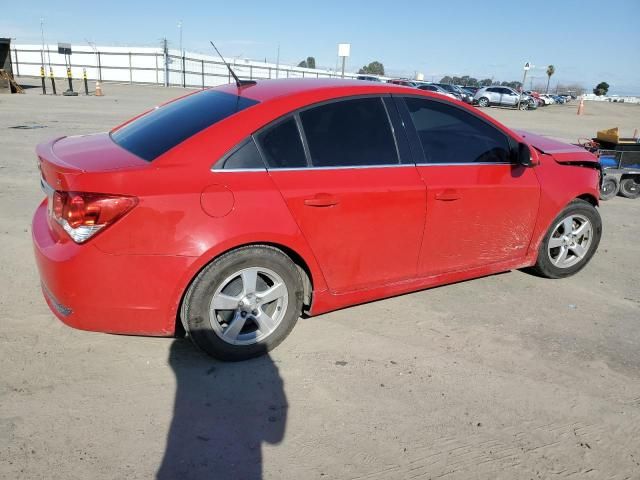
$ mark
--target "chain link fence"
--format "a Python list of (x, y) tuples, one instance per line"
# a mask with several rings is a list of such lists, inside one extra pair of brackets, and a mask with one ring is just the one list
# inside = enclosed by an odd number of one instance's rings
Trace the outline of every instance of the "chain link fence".
[[(70, 58), (72, 78), (82, 78), (84, 70), (88, 78), (92, 80), (201, 88), (230, 83), (232, 79), (225, 65), (219, 58), (188, 52), (181, 56), (179, 51), (158, 48), (136, 47), (91, 47), (73, 45)], [(18, 76), (40, 76), (40, 68), (44, 65), (47, 77), (52, 73), (55, 78), (67, 78), (67, 63), (64, 55), (58, 53), (57, 47), (50, 45), (14, 45), (11, 50), (14, 74)], [(225, 59), (232, 67), (238, 78), (252, 80), (282, 78), (341, 78), (341, 73), (331, 70), (313, 69), (248, 60)], [(355, 74), (345, 73), (345, 77), (354, 78)]]

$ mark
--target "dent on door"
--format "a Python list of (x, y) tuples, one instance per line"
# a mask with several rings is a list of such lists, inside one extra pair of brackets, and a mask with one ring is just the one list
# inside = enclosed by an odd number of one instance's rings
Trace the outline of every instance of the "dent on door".
[(433, 166), (421, 168), (427, 187), (427, 211), (424, 242), (420, 260), (419, 273), (429, 275), (467, 269), (498, 262), (523, 258), (526, 254), (536, 220), (539, 196), (539, 185), (533, 169), (515, 165), (467, 165), (463, 166)]

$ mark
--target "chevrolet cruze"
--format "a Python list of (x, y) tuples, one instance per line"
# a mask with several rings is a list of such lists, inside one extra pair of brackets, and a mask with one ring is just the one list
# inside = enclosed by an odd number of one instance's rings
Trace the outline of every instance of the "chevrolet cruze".
[(364, 302), (512, 269), (530, 267), (540, 275), (560, 279), (582, 270), (598, 248), (602, 228), (598, 210), (599, 165), (595, 157), (583, 149), (521, 131), (512, 131), (474, 108), (429, 92), (390, 84), (344, 80), (289, 80), (223, 86), (194, 93), (152, 109), (107, 133), (56, 138), (36, 148), (45, 196), (33, 218), (33, 238), (44, 297), (54, 314), (67, 324), (80, 329), (125, 334), (172, 336), (186, 332), (199, 347), (220, 360), (241, 360), (264, 353), (282, 342), (303, 313), (313, 315)]

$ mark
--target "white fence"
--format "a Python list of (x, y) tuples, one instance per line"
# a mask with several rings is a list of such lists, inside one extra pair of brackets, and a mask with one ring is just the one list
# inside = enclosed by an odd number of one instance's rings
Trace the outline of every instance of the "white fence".
[[(229, 83), (232, 79), (226, 67), (219, 57), (188, 52), (182, 57), (179, 51), (159, 48), (131, 47), (92, 47), (84, 45), (72, 45), (71, 65), (72, 77), (76, 79), (81, 78), (85, 69), (88, 79), (119, 82), (155, 84), (170, 86), (205, 87)], [(48, 77), (51, 68), (56, 78), (67, 78), (65, 56), (59, 53), (56, 45), (35, 45), (14, 45), (11, 49), (14, 76), (40, 76), (40, 69), (43, 63)], [(320, 78), (341, 77), (340, 73), (333, 70), (313, 69), (248, 60), (225, 59), (241, 79), (300, 78)], [(351, 73), (345, 73), (345, 77), (356, 77)]]
[(620, 96), (616, 95), (608, 96), (597, 96), (594, 94), (586, 94), (582, 96), (584, 100), (593, 101), (611, 102), (618, 103), (629, 103), (640, 104), (640, 97), (636, 96)]

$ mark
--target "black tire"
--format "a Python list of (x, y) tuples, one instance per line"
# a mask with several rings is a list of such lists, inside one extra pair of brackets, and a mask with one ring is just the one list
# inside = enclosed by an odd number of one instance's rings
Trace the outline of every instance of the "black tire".
[[(596, 208), (588, 202), (580, 199), (576, 199), (566, 206), (553, 221), (539, 248), (537, 261), (532, 270), (541, 276), (554, 279), (563, 278), (573, 275), (578, 272), (587, 265), (597, 249), (602, 235), (602, 225), (601, 218)], [(554, 232), (556, 226), (564, 219), (571, 215), (580, 215), (587, 218), (591, 223), (593, 236), (590, 242), (587, 252), (581, 260), (573, 266), (562, 268), (554, 265), (549, 257), (548, 250), (549, 242)]]
[[(529, 106), (528, 102), (522, 101), (521, 101), (519, 106), (519, 110), (522, 111), (526, 111), (529, 107)], [(516, 107), (518, 108), (518, 106), (516, 103)]]
[(488, 98), (484, 97), (481, 97), (478, 101), (478, 105), (481, 107), (488, 107), (490, 103)]
[(604, 201), (609, 200), (617, 195), (619, 191), (620, 187), (618, 182), (615, 178), (611, 177), (605, 177), (603, 181), (602, 185), (600, 189), (600, 199)]
[(630, 199), (635, 199), (640, 197), (640, 179), (630, 178), (624, 178), (620, 183), (619, 193), (623, 196)]
[[(281, 251), (273, 247), (259, 245), (242, 247), (222, 255), (205, 267), (196, 277), (185, 294), (181, 315), (182, 324), (189, 336), (196, 345), (208, 354), (220, 360), (229, 361), (239, 361), (263, 355), (279, 345), (288, 335), (295, 325), (302, 311), (303, 285), (299, 270), (293, 261)], [(226, 279), (243, 269), (256, 267), (269, 269), (281, 277), (287, 289), (288, 299), (284, 315), (275, 330), (263, 339), (248, 345), (234, 345), (222, 339), (213, 327), (210, 312), (213, 295)]]

